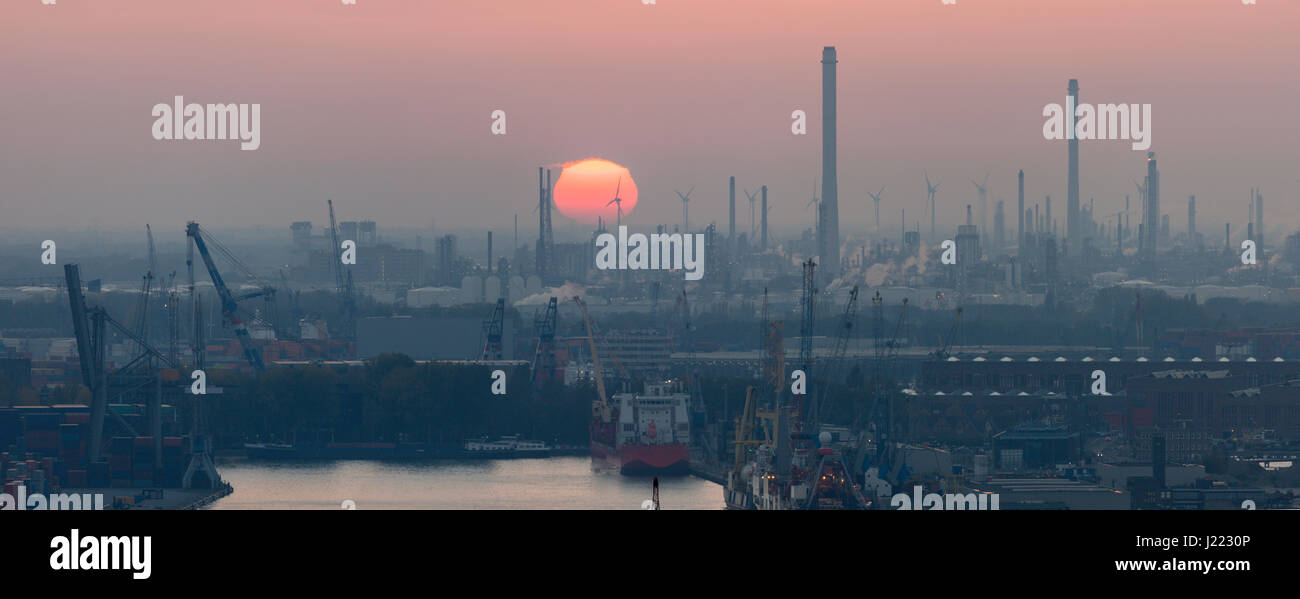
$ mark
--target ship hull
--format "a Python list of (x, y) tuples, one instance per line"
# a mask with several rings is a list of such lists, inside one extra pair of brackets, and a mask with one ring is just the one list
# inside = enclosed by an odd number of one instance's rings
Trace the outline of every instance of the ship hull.
[(689, 447), (684, 444), (662, 444), (660, 445), (626, 445), (619, 448), (620, 471), (625, 474), (689, 474)]
[(645, 445), (634, 445), (615, 448), (607, 444), (593, 440), (591, 444), (591, 454), (594, 468), (617, 470), (622, 474), (634, 475), (649, 474), (689, 474), (689, 447), (683, 444)]

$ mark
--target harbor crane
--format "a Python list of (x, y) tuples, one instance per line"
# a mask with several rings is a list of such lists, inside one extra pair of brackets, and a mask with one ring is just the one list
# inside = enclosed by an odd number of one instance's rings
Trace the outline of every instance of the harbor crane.
[(341, 248), (332, 200), (331, 198), (328, 202), (330, 219), (330, 232), (333, 245), (328, 259), (331, 269), (335, 276), (336, 290), (340, 297), (341, 308), (340, 323), (340, 336), (346, 339), (355, 339), (356, 311), (356, 304), (351, 269), (345, 269), (339, 256), (339, 252)]
[(580, 308), (583, 315), (587, 342), (592, 356), (593, 372), (599, 399), (593, 407), (593, 415), (600, 423), (609, 423), (612, 417), (612, 410), (607, 397), (602, 373), (600, 367), (599, 355), (593, 332), (593, 324), (585, 301), (580, 297), (574, 295), (573, 300)]
[[(255, 346), (244, 322), (237, 313), (239, 301), (275, 293), (274, 287), (264, 286), (259, 290), (236, 297), (227, 286), (214, 261), (209, 249), (208, 244), (197, 222), (192, 221), (187, 224), (186, 233), (198, 250), (220, 299), (224, 324), (233, 328), (247, 360), (254, 369), (260, 373), (266, 370), (259, 347)], [(230, 260), (234, 260), (234, 256), (213, 241), (214, 246)]]

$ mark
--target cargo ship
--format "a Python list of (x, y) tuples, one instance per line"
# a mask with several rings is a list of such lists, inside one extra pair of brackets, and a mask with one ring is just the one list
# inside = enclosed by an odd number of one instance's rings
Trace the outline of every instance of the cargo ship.
[(684, 474), (689, 472), (690, 422), (690, 394), (674, 391), (672, 382), (646, 384), (642, 393), (617, 393), (607, 402), (598, 402), (591, 423), (591, 453), (594, 466), (603, 469), (616, 469), (623, 474)]
[(690, 395), (675, 390), (672, 380), (646, 384), (642, 393), (619, 393), (610, 398), (606, 393), (604, 377), (601, 368), (601, 355), (596, 345), (594, 327), (585, 302), (579, 297), (573, 297), (582, 310), (597, 396), (593, 401), (590, 423), (590, 447), (593, 468), (604, 470), (616, 469), (623, 474), (688, 474), (690, 470)]
[(558, 455), (571, 455), (568, 450), (554, 448), (541, 441), (524, 440), (518, 434), (492, 439), (485, 437), (469, 440), (459, 446), (446, 446), (422, 443), (362, 442), (334, 442), (283, 444), (273, 443), (247, 443), (243, 446), (249, 459), (281, 460), (428, 460), (451, 459), (512, 459), (552, 457)]

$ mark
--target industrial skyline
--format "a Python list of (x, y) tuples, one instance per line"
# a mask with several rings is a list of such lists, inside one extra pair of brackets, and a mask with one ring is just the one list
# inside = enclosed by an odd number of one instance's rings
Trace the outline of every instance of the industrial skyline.
[[(990, 188), (1008, 190), (1023, 167), (1030, 197), (1066, 196), (1068, 207), (1094, 197), (1100, 212), (1113, 213), (1143, 174), (1126, 143), (1080, 141), (1079, 198), (1070, 199), (1067, 166), (1039, 134), (1042, 104), (1061, 101), (1061, 79), (1085, 80), (1089, 97), (1153, 103), (1166, 196), (1198, 195), (1201, 222), (1247, 228), (1236, 201), (1244, 189), (1258, 185), (1276, 199), (1269, 223), (1300, 224), (1294, 172), (1296, 116), (1268, 73), (1288, 68), (1285, 57), (1300, 54), (1300, 41), (1276, 31), (1300, 12), (1293, 2), (1255, 6), (1101, 2), (1081, 15), (1024, 9), (1019, 3), (990, 1), (955, 14), (915, 3), (884, 8), (844, 7), (835, 21), (770, 2), (720, 2), (698, 7), (609, 6), (583, 0), (548, 9), (523, 1), (503, 4), (524, 23), (545, 18), (548, 39), (571, 39), (563, 51), (534, 43), (541, 32), (513, 24), (457, 31), (447, 25), (456, 17), (491, 22), (494, 13), (483, 7), (369, 6), (364, 14), (387, 33), (381, 38), (320, 8), (258, 7), (262, 19), (238, 49), (223, 40), (191, 35), (184, 22), (233, 27), (245, 0), (222, 7), (179, 7), (143, 0), (117, 11), (60, 8), (57, 18), (37, 3), (12, 8), (19, 17), (0, 24), (0, 48), (13, 55), (32, 47), (66, 48), (0, 67), (15, 92), (0, 99), (0, 108), (17, 115), (0, 166), (6, 217), (0, 227), (130, 227), (146, 214), (179, 221), (194, 217), (226, 227), (255, 212), (271, 222), (291, 220), (328, 196), (364, 202), (364, 216), (389, 226), (426, 222), (434, 215), (447, 226), (510, 228), (513, 215), (534, 207), (530, 169), (600, 155), (627, 166), (643, 186), (644, 203), (626, 217), (630, 226), (650, 227), (682, 220), (673, 189), (697, 186), (691, 221), (727, 225), (725, 177), (770, 187), (772, 231), (808, 222), (800, 200), (821, 170), (822, 109), (808, 48), (835, 45), (839, 55), (838, 220), (842, 229), (867, 230), (875, 221), (868, 190), (894, 189), (881, 205), (888, 217), (923, 201), (922, 170), (949, 184), (938, 196), (935, 220), (951, 233), (978, 194), (956, 183), (990, 174)], [(154, 142), (147, 134), (149, 106), (179, 93), (206, 101), (261, 102), (265, 132), (260, 150)], [(195, 57), (191, 63), (145, 54), (129, 38), (165, 15), (178, 54)], [(134, 85), (120, 85), (113, 65), (72, 59), (72, 53), (142, 61)], [(290, 22), (307, 22), (327, 35), (304, 39), (302, 56), (273, 31)], [(448, 57), (482, 47), (493, 57), (485, 69), (467, 70)], [(1005, 44), (988, 45), (972, 23), (1008, 21)], [(808, 114), (808, 135), (790, 135), (788, 114), (798, 108)], [(1015, 64), (993, 78), (971, 79), (974, 64)], [(745, 35), (717, 26), (743, 10), (753, 27)], [(1179, 25), (1152, 37), (1139, 25), (1160, 15)], [(508, 115), (508, 134), (491, 136), (489, 114), (499, 108)], [(1145, 40), (1099, 46), (1094, 30), (1114, 26), (1113, 40)], [(64, 106), (43, 101), (50, 94), (96, 100)], [(926, 49), (938, 42), (963, 49), (958, 55)], [(1189, 94), (1182, 80), (1214, 82)], [(670, 30), (683, 42), (669, 47), (658, 41)], [(1009, 48), (1035, 47), (1034, 56), (1012, 55)], [(320, 40), (346, 36), (354, 41), (345, 47)], [(1215, 44), (1179, 44), (1184, 34)], [(907, 59), (882, 60), (886, 46)], [(781, 30), (775, 42), (753, 33)], [(1056, 31), (1048, 44), (1033, 32)], [(513, 52), (514, 44), (530, 44), (529, 54)]]

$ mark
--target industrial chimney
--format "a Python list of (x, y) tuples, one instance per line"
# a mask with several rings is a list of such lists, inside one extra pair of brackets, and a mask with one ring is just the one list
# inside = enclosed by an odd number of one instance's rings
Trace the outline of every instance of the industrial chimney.
[(837, 276), (840, 268), (838, 220), (837, 149), (836, 124), (837, 120), (836, 71), (837, 58), (835, 46), (826, 46), (823, 51), (822, 66), (823, 98), (823, 143), (822, 150), (823, 168), (822, 172), (823, 186), (817, 239), (821, 261), (819, 272), (829, 281)]

